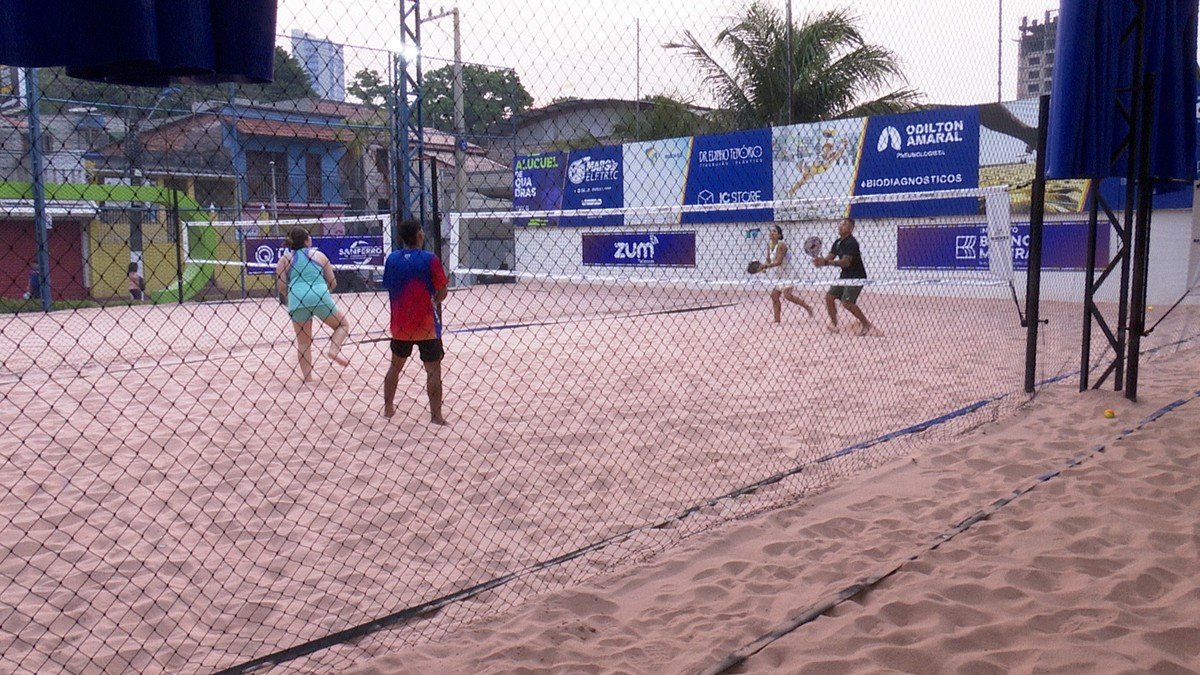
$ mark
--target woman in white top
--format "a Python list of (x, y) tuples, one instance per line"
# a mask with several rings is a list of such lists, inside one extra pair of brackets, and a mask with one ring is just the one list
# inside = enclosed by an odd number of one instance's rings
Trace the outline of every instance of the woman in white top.
[(761, 269), (762, 273), (768, 274), (777, 281), (770, 293), (775, 323), (781, 323), (781, 297), (800, 306), (808, 313), (809, 317), (813, 317), (813, 309), (797, 295), (791, 282), (792, 274), (791, 254), (787, 244), (784, 240), (782, 228), (776, 223), (770, 227), (768, 236), (766, 260)]

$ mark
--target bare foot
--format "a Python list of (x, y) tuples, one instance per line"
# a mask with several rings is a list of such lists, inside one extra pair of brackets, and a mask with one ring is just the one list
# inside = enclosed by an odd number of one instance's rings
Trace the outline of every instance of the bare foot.
[(446, 426), (448, 424), (444, 417), (431, 416), (431, 423), (442, 426)]
[(872, 327), (872, 324), (869, 323), (862, 325), (857, 334), (859, 336), (868, 336), (869, 332)]
[(838, 326), (835, 324), (829, 324), (827, 327), (828, 332), (833, 333), (835, 334), (839, 332)]
[(340, 366), (344, 367), (349, 365), (349, 360), (338, 352), (331, 350), (325, 355), (332, 361)]
[(383, 415), (387, 418), (393, 417), (395, 413), (395, 409), (393, 403), (385, 403)]

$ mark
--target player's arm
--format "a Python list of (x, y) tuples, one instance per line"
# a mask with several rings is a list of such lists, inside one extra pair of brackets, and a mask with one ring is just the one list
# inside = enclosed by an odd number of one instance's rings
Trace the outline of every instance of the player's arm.
[(323, 276), (330, 291), (335, 290), (337, 285), (335, 275), (330, 261), (326, 255), (319, 251), (315, 251), (314, 257), (322, 267)]
[(286, 251), (280, 258), (276, 266), (276, 271), (277, 291), (281, 299), (287, 300), (288, 287), (287, 278), (290, 267), (291, 253)]
[(445, 273), (439, 258), (435, 255), (431, 262), (431, 273), (435, 291), (433, 297), (434, 302), (441, 303), (448, 295), (448, 279)]

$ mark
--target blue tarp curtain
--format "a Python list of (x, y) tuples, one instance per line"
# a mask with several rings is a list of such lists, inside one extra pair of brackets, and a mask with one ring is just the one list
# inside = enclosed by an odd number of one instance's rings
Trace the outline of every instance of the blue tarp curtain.
[[(1127, 175), (1126, 156), (1113, 157), (1130, 128), (1117, 107), (1118, 94), (1128, 110), (1132, 99), (1127, 89), (1135, 83), (1133, 34), (1122, 44), (1122, 36), (1137, 18), (1134, 0), (1061, 0), (1048, 132), (1047, 176), (1051, 178), (1101, 178)], [(1142, 72), (1156, 76), (1150, 151), (1151, 176), (1157, 180), (1191, 180), (1195, 177), (1197, 0), (1147, 0), (1145, 6), (1145, 34)]]
[(1, 0), (0, 5), (0, 63), (13, 66), (32, 67), (65, 66), (70, 76), (119, 84), (162, 87), (171, 83), (210, 84), (221, 82), (264, 83), (272, 81), (276, 12), (276, 0)]

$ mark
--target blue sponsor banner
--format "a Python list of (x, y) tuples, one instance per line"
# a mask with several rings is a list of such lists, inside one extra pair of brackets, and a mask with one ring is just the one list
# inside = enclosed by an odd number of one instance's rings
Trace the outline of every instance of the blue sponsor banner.
[[(687, 179), (684, 192), (684, 205), (720, 205), (773, 200), (771, 129), (761, 129), (724, 134), (695, 137), (692, 145)], [(773, 210), (768, 208), (687, 212), (682, 215), (682, 223), (773, 221)]]
[[(897, 270), (933, 270), (978, 271), (989, 269), (989, 250), (986, 224), (946, 225), (900, 226), (897, 235)], [(1044, 224), (1042, 266), (1047, 271), (1077, 271), (1086, 269), (1087, 233), (1087, 222), (1060, 222)], [(1014, 223), (1012, 227), (1012, 254), (1014, 270), (1024, 270), (1028, 268), (1029, 223)], [(1109, 260), (1109, 227), (1100, 227), (1097, 236), (1096, 265), (1103, 267)]]
[[(978, 187), (979, 147), (979, 107), (957, 107), (896, 115), (870, 117), (867, 122), (854, 188), (854, 195), (887, 194), (973, 188)], [(962, 215), (978, 213), (977, 198), (956, 198), (952, 199), (857, 204), (852, 207), (851, 216), (863, 218)]]
[[(563, 192), (567, 166), (567, 155), (558, 151), (536, 155), (518, 156), (514, 158), (513, 185), (513, 211), (554, 211), (562, 208)], [(543, 226), (556, 224), (556, 219), (533, 218), (514, 220), (515, 225)]]
[[(580, 150), (575, 150), (570, 153), (566, 171), (566, 180), (562, 195), (562, 210), (580, 210), (610, 208), (619, 208), (623, 206), (623, 154), (621, 146), (609, 146)], [(622, 225), (625, 218), (619, 214), (599, 216), (563, 216), (558, 223), (564, 226), (595, 225)]]
[(696, 263), (696, 231), (683, 232), (625, 233), (615, 234), (583, 233), (582, 261), (585, 266), (679, 266), (694, 267)]
[[(383, 237), (376, 235), (364, 235), (358, 236), (348, 235), (332, 236), (322, 235), (312, 237), (313, 247), (325, 254), (333, 265), (383, 265), (385, 255), (384, 250)], [(280, 238), (247, 237), (244, 241), (246, 262), (255, 264), (247, 268), (247, 274), (274, 274), (274, 268), (282, 254), (289, 249)]]

